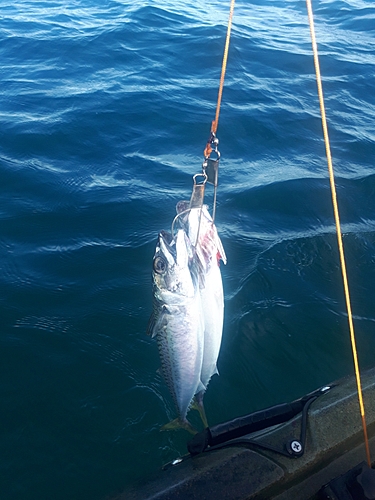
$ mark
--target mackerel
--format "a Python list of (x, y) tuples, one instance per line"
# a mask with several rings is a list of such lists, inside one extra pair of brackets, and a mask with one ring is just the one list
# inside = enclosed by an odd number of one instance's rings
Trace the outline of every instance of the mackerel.
[[(201, 379), (204, 341), (204, 324), (199, 289), (196, 272), (192, 272), (188, 262), (192, 257), (192, 250), (191, 245), (183, 229), (179, 229), (174, 239), (168, 232), (160, 232), (154, 256), (152, 273), (153, 285), (154, 309), (149, 324), (149, 333), (157, 338), (160, 356), (162, 364), (162, 373), (172, 396), (178, 412), (178, 424), (191, 430), (191, 426), (187, 420), (186, 416), (195, 394), (203, 390)], [(176, 426), (167, 424), (166, 428)]]
[(177, 206), (177, 213), (181, 214), (181, 223), (185, 229), (194, 248), (199, 270), (199, 278), (198, 283), (201, 299), (204, 324), (204, 344), (202, 365), (200, 377), (202, 388), (197, 391), (197, 400), (202, 419), (206, 421), (203, 405), (203, 396), (212, 376), (218, 373), (217, 362), (221, 345), (224, 314), (224, 298), (221, 274), (219, 265), (220, 259), (226, 264), (227, 259), (215, 225), (205, 204), (200, 208), (189, 209), (186, 202), (180, 202)]

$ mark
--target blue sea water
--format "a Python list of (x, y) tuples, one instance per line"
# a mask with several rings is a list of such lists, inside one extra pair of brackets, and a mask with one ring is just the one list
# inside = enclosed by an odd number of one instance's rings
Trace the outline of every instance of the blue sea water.
[[(124, 489), (185, 452), (186, 432), (160, 432), (160, 427), (175, 416), (174, 404), (160, 375), (156, 342), (145, 335), (152, 306), (150, 271), (158, 231), (170, 228), (177, 201), (191, 197), (192, 175), (201, 171), (202, 155), (215, 109), (230, 2), (194, 0), (188, 3), (178, 0), (125, 2), (117, 0), (2, 1), (0, 7), (1, 113), (0, 144), (0, 321), (0, 492), (4, 500), (103, 499)], [(352, 360), (305, 1), (289, 0), (237, 0), (218, 133), (222, 155), (216, 221), (229, 261), (222, 271), (225, 294), (225, 321), (218, 376), (212, 379), (206, 395), (206, 411), (211, 424), (292, 399), (353, 371)], [(370, 0), (314, 0), (315, 23), (359, 354), (362, 369), (375, 365), (375, 203), (375, 134), (374, 130), (375, 6)], [(207, 202), (212, 208), (212, 190), (207, 189)]]

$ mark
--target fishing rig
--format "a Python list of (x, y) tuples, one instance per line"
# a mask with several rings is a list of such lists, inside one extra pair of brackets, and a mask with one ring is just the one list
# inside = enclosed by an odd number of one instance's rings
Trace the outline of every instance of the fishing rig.
[[(203, 153), (204, 159), (202, 166), (202, 172), (193, 176), (193, 188), (190, 200), (189, 209), (202, 207), (204, 202), (205, 187), (207, 182), (213, 185), (214, 189), (212, 216), (213, 221), (215, 223), (217, 194), (220, 153), (218, 149), (219, 141), (216, 135), (219, 119), (222, 96), (224, 84), (229, 48), (231, 31), (235, 0), (231, 0), (229, 17), (225, 45), (221, 71), (220, 81), (217, 100), (215, 118), (211, 124), (211, 128), (210, 135)], [(173, 233), (173, 222), (172, 229)]]
[[(214, 188), (212, 220), (213, 224), (215, 222), (218, 179), (218, 175), (220, 156), (218, 148), (219, 141), (215, 134), (212, 130), (204, 152), (204, 160), (202, 166), (202, 172), (193, 175), (193, 187), (191, 197), (186, 208), (177, 214), (172, 223), (171, 235), (174, 236), (174, 227), (179, 218), (194, 209), (202, 209), (204, 202), (205, 189), (206, 183), (212, 184)], [(198, 240), (202, 211), (200, 211), (199, 227), (197, 233), (197, 238)], [(211, 153), (215, 155), (215, 157), (211, 157)]]
[[(190, 208), (202, 208), (204, 199), (205, 187), (207, 182), (212, 184), (214, 187), (213, 209), (212, 218), (215, 222), (218, 179), (218, 174), (220, 157), (220, 153), (218, 149), (219, 140), (218, 139), (212, 130), (204, 152), (204, 160), (202, 166), (202, 173), (196, 174), (193, 177), (193, 189), (190, 201)], [(211, 154), (214, 153), (216, 157), (212, 159)]]
[[(362, 423), (367, 464), (371, 468), (371, 461), (361, 382), (351, 304), (346, 267), (346, 263), (336, 191), (335, 181), (325, 109), (318, 53), (311, 0), (306, 0), (307, 11), (310, 31), (319, 102), (328, 169), (337, 239), (344, 289), (350, 336), (360, 412)], [(216, 200), (218, 181), (218, 173), (220, 154), (218, 147), (219, 142), (216, 134), (218, 123), (227, 61), (234, 6), (235, 0), (231, 0), (229, 18), (221, 74), (215, 118), (212, 122), (211, 133), (204, 152), (204, 161), (202, 167), (202, 174), (196, 174), (193, 178), (193, 190), (190, 202), (190, 208), (203, 206), (205, 184), (208, 182), (214, 185), (213, 220), (215, 220), (216, 210)]]

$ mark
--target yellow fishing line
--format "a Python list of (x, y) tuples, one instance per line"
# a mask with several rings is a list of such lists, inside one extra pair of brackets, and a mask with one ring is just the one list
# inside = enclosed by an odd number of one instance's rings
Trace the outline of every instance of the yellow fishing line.
[(344, 288), (348, 318), (352, 350), (353, 356), (359, 403), (365, 442), (367, 461), (370, 468), (371, 462), (364, 406), (356, 343), (353, 321), (345, 258), (340, 221), (334, 175), (326, 117), (318, 54), (318, 50), (316, 40), (311, 0), (306, 0), (307, 6), (310, 29), (317, 83), (323, 130), (328, 167), (334, 214), (341, 266)]
[(235, 0), (231, 0), (230, 11), (225, 46), (223, 58), (221, 75), (218, 96), (215, 119), (212, 125), (212, 131), (216, 134), (219, 118), (220, 110), (224, 81), (226, 69), (228, 55), (230, 38), (232, 22), (234, 8)]

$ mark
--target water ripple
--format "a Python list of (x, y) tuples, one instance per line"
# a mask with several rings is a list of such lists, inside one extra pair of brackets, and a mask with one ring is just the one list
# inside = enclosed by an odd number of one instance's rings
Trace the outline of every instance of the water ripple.
[[(5, 430), (7, 482), (1, 493), (13, 498), (30, 495), (40, 498), (105, 498), (116, 483), (119, 489), (185, 451), (186, 435), (159, 433), (159, 428), (175, 415), (173, 402), (157, 370), (159, 363), (156, 343), (145, 335), (152, 304), (150, 271), (158, 232), (170, 229), (177, 201), (191, 197), (192, 175), (201, 170), (203, 151), (214, 117), (229, 5), (218, 2), (170, 0), (126, 3), (115, 0), (25, 1), (2, 1), (0, 39), (3, 91), (0, 138), (0, 184), (3, 188), (0, 215), (0, 303), (3, 326), (0, 338)], [(229, 261), (221, 268), (225, 293), (225, 324), (218, 376), (207, 391), (207, 411), (210, 422), (219, 422), (256, 409), (292, 399), (351, 371), (352, 365), (320, 115), (305, 3), (256, 0), (236, 4), (218, 134), (222, 156), (216, 221)], [(372, 289), (374, 280), (375, 228), (373, 159), (375, 154), (373, 72), (374, 62), (374, 4), (364, 0), (327, 1), (314, 6), (327, 115), (352, 298), (363, 367), (374, 365), (375, 339)], [(212, 186), (206, 186), (206, 202), (212, 207)]]

